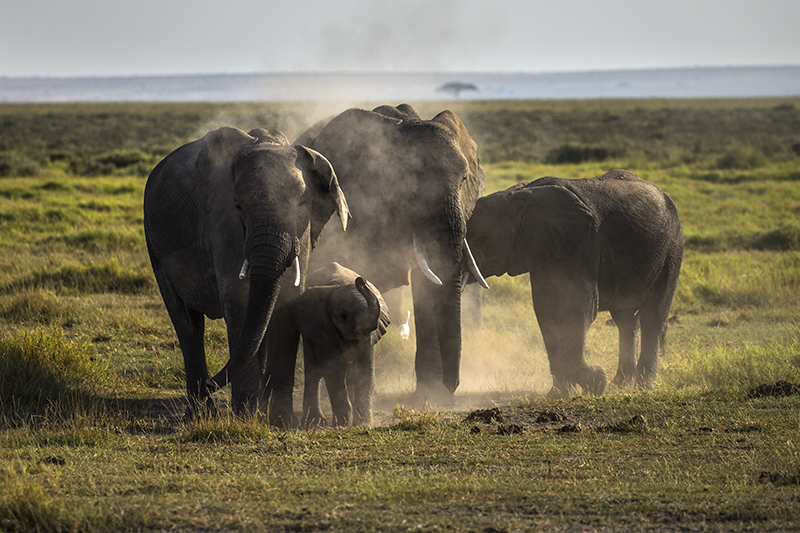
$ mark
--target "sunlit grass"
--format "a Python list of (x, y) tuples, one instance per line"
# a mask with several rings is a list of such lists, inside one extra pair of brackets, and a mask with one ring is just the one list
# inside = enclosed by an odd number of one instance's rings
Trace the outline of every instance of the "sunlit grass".
[[(182, 355), (150, 270), (141, 227), (142, 175), (117, 175), (142, 163), (145, 154), (160, 156), (213, 125), (304, 128), (305, 113), (252, 103), (244, 106), (86, 104), (88, 125), (81, 135), (64, 134), (40, 146), (63, 146), (46, 158), (33, 153), (13, 162), (39, 176), (0, 178), (0, 434), (0, 529), (12, 531), (267, 530), (471, 530), (498, 531), (583, 528), (645, 530), (793, 530), (800, 519), (795, 501), (800, 472), (798, 396), (751, 398), (752, 387), (784, 381), (800, 384), (800, 250), (798, 240), (800, 162), (794, 150), (798, 132), (783, 129), (797, 99), (716, 101), (454, 102), (453, 106), (479, 139), (488, 178), (486, 193), (547, 175), (578, 179), (625, 167), (658, 184), (677, 201), (688, 244), (654, 390), (609, 386), (601, 398), (544, 399), (552, 379), (530, 297), (528, 276), (489, 278), (479, 325), (467, 309), (474, 304), (466, 294), (461, 383), (453, 406), (416, 405), (414, 369), (415, 337), (403, 342), (396, 329), (411, 307), (409, 293), (401, 299), (390, 330), (376, 348), (376, 428), (276, 431), (259, 419), (230, 416), (225, 391), (217, 393), (221, 416), (182, 421), (186, 403)], [(617, 358), (617, 330), (603, 311), (589, 330), (585, 358), (614, 374)], [(66, 105), (15, 107), (27, 125), (44, 119), (62, 133), (83, 119), (67, 116), (77, 108)], [(565, 165), (543, 164), (550, 153), (567, 146), (615, 149), (612, 159)], [(229, 354), (224, 322), (206, 320), (206, 344), (210, 371), (221, 369)], [(469, 409), (497, 406), (511, 424), (463, 422)], [(774, 137), (711, 128), (727, 114), (732, 124), (774, 125)], [(620, 129), (631, 118), (652, 137), (607, 136), (609, 123)], [(77, 177), (74, 172), (96, 172), (88, 164), (113, 165), (112, 176)], [(131, 135), (110, 144), (108, 132), (118, 127)], [(295, 405), (299, 410), (302, 370), (298, 367)], [(418, 106), (425, 117), (438, 112), (437, 104)], [(163, 127), (153, 139), (145, 138), (155, 123)], [(564, 417), (551, 422), (536, 422), (542, 415)], [(79, 158), (76, 146), (90, 146)], [(581, 157), (600, 153), (577, 149)]]

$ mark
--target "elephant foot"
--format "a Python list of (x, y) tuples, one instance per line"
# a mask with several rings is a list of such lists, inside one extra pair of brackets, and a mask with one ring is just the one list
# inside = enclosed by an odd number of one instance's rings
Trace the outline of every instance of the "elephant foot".
[(605, 369), (600, 366), (593, 366), (589, 368), (589, 373), (585, 389), (590, 395), (599, 396), (603, 393), (607, 384), (607, 377)]
[(327, 421), (325, 417), (319, 409), (309, 409), (304, 415), (301, 422), (301, 425), (306, 428), (323, 427), (327, 425)]
[(185, 423), (189, 423), (208, 418), (215, 418), (218, 414), (218, 409), (213, 399), (209, 395), (203, 399), (191, 399), (184, 413), (183, 420)]
[(576, 396), (580, 396), (583, 390), (576, 384), (568, 382), (564, 380), (557, 380), (554, 378), (552, 387), (551, 388), (546, 395), (547, 400), (567, 399)]
[(216, 382), (213, 378), (208, 378), (206, 381), (206, 387), (208, 391), (209, 394), (212, 394), (216, 392), (222, 388), (222, 386)]
[(656, 377), (655, 373), (652, 374), (638, 375), (635, 384), (635, 388), (643, 390), (651, 390), (655, 388)]
[(418, 382), (416, 391), (412, 397), (412, 403), (416, 406), (422, 406), (427, 405), (439, 407), (452, 407), (456, 404), (454, 394), (445, 388), (441, 382)]

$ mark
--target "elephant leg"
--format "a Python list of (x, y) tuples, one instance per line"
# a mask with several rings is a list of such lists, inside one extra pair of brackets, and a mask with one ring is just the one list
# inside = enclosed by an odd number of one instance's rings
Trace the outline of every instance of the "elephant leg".
[(641, 349), (636, 370), (636, 387), (649, 388), (654, 385), (658, 369), (659, 348), (664, 338), (668, 309), (658, 305), (651, 305), (649, 303), (640, 309), (639, 316), (641, 327)]
[(330, 398), (334, 426), (348, 426), (350, 422), (351, 406), (348, 396), (346, 377), (348, 365), (339, 364), (339, 360), (335, 360), (326, 363), (324, 372), (326, 385)]
[(636, 335), (638, 327), (638, 318), (635, 311), (629, 310), (616, 310), (610, 312), (618, 329), (619, 335), (619, 357), (617, 373), (613, 381), (615, 385), (621, 386), (633, 379), (636, 369), (637, 358), (636, 354), (637, 342)]
[(571, 395), (573, 385), (580, 385), (585, 393), (600, 395), (604, 391), (607, 381), (605, 370), (599, 366), (589, 366), (585, 360), (584, 352), (587, 330), (596, 316), (597, 308), (597, 295), (589, 283), (585, 285), (570, 279), (548, 278), (534, 280), (533, 273), (531, 279), (532, 295), (535, 311), (547, 352), (553, 381), (553, 387), (547, 397), (563, 397)]
[(443, 368), (433, 299), (428, 291), (424, 290), (425, 284), (431, 284), (418, 269), (412, 269), (411, 273), (415, 331), (416, 337), (415, 371), (416, 377), (416, 399), (421, 402), (428, 402), (438, 404), (447, 404), (452, 403), (452, 395), (442, 386)]
[(370, 426), (372, 422), (372, 401), (374, 390), (374, 347), (369, 340), (360, 341), (352, 364), (348, 365), (346, 378), (347, 386), (353, 407), (353, 426)]
[(303, 412), (302, 422), (306, 427), (321, 425), (325, 425), (325, 418), (320, 408), (320, 386), (323, 375), (319, 366), (316, 362), (318, 356), (315, 351), (314, 343), (304, 337), (303, 343), (305, 382), (304, 381)]
[(169, 315), (177, 335), (184, 362), (186, 385), (189, 402), (185, 415), (187, 419), (191, 419), (201, 411), (205, 410), (212, 414), (216, 414), (216, 408), (206, 384), (208, 377), (204, 340), (205, 317), (202, 313), (189, 309), (174, 290), (170, 282), (157, 272), (158, 283)]
[(265, 369), (262, 376), (263, 382), (261, 393), (260, 405), (265, 406), (269, 416), (270, 425), (287, 428), (294, 426), (293, 393), (296, 361), (300, 335), (293, 323), (289, 313), (285, 307), (275, 310), (270, 321), (266, 335), (267, 353)]

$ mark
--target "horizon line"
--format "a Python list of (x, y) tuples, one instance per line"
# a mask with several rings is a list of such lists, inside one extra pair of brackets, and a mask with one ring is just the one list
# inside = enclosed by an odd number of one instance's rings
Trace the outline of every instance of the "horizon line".
[(548, 71), (528, 71), (524, 70), (506, 71), (422, 70), (418, 71), (410, 70), (386, 71), (381, 70), (367, 71), (348, 70), (326, 71), (319, 70), (285, 71), (218, 72), (206, 72), (159, 74), (65, 75), (10, 75), (0, 74), (0, 79), (28, 80), (33, 79), (125, 79), (148, 78), (178, 78), (224, 76), (276, 76), (299, 75), (331, 76), (340, 75), (479, 75), (555, 75), (599, 73), (673, 71), (753, 69), (773, 69), (800, 68), (800, 64), (775, 64), (773, 65), (705, 65), (662, 67), (622, 68)]

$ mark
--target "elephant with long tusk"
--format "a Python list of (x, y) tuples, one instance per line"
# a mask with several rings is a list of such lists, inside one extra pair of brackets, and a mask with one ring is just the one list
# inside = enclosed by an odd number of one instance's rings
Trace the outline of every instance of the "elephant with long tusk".
[[(343, 231), (350, 216), (348, 206), (330, 162), (318, 152), (301, 145), (291, 145), (281, 132), (259, 129), (246, 133), (236, 128), (223, 127), (175, 150), (157, 165), (148, 178), (144, 195), (144, 227), (148, 250), (156, 279), (179, 341), (184, 360), (190, 416), (203, 407), (213, 411), (204, 344), (204, 317), (226, 319), (230, 357), (223, 374), (232, 383), (232, 401), (236, 412), (254, 408), (264, 385), (265, 335), (270, 327), (272, 312), (279, 299), (294, 299), (300, 294), (311, 248), (331, 214), (338, 213)], [(299, 337), (281, 339), (280, 344), (298, 346)], [(283, 275), (289, 269), (291, 277)]]
[(423, 120), (412, 106), (404, 104), (397, 107), (381, 106), (373, 110), (351, 109), (311, 127), (297, 141), (323, 153), (333, 164), (355, 216), (346, 234), (334, 228), (326, 228), (312, 256), (312, 263), (321, 265), (334, 261), (346, 265), (370, 280), (382, 293), (409, 283), (409, 270), (413, 297), (417, 346), (415, 367), (418, 393), (429, 401), (449, 400), (460, 382), (462, 262), (470, 265), (477, 279), (483, 280), (466, 242), (466, 224), (484, 187), (485, 173), (479, 162), (478, 149), (461, 120), (451, 111), (443, 111), (430, 120)]

